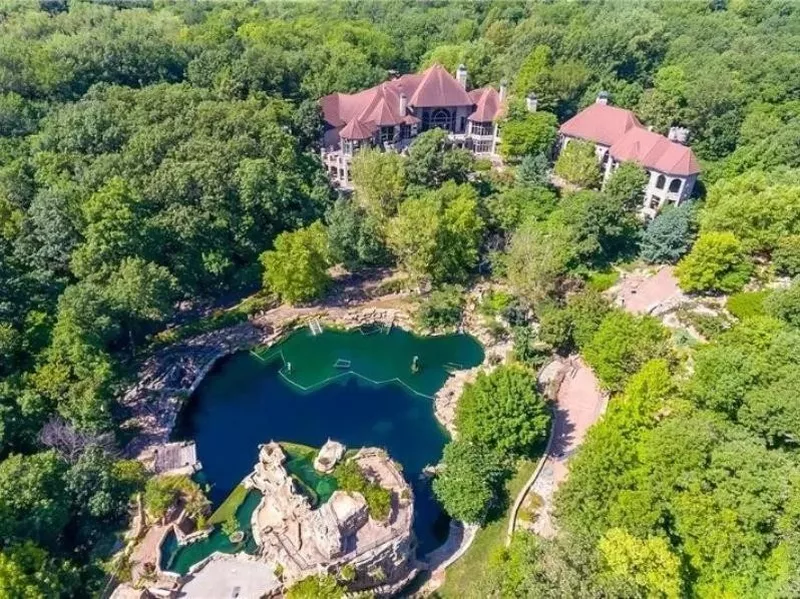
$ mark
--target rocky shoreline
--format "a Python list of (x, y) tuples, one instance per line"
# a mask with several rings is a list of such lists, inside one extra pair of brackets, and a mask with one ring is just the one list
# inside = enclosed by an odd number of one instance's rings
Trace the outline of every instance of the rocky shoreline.
[[(424, 335), (415, 325), (408, 309), (376, 306), (367, 304), (350, 306), (278, 307), (260, 314), (249, 321), (198, 336), (157, 352), (143, 364), (136, 384), (122, 396), (121, 402), (132, 414), (122, 427), (137, 430), (136, 437), (126, 446), (125, 455), (136, 457), (149, 448), (168, 441), (184, 403), (220, 359), (238, 351), (271, 346), (296, 329), (315, 319), (330, 327), (352, 329), (368, 324), (380, 324)], [(433, 398), (436, 417), (451, 435), (455, 434), (454, 418), (457, 401), (465, 385), (474, 380), (479, 371), (491, 369), (502, 361), (510, 348), (510, 343), (496, 343), (474, 312), (482, 292), (476, 290), (470, 295), (461, 330), (474, 336), (482, 343), (486, 356), (484, 363), (474, 369), (455, 372)]]

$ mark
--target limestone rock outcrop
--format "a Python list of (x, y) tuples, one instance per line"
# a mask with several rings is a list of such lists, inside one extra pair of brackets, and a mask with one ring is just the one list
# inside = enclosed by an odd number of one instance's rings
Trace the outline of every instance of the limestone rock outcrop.
[(338, 442), (329, 439), (321, 448), (314, 461), (314, 468), (319, 472), (328, 473), (332, 472), (338, 462), (341, 460), (345, 453), (345, 446)]

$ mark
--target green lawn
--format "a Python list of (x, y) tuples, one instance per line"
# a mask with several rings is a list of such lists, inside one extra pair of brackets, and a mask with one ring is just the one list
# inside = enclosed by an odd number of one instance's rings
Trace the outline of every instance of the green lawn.
[(483, 528), (479, 530), (474, 541), (465, 555), (447, 570), (445, 583), (437, 592), (438, 596), (444, 598), (463, 599), (469, 595), (469, 590), (483, 575), (490, 556), (498, 547), (502, 547), (505, 542), (511, 508), (517, 495), (534, 471), (537, 461), (525, 460), (520, 465), (515, 476), (507, 482), (508, 500), (509, 505), (503, 517), (488, 524)]
[(237, 510), (247, 496), (247, 490), (242, 484), (238, 485), (211, 516), (208, 521), (209, 525), (221, 524), (230, 517), (235, 515)]

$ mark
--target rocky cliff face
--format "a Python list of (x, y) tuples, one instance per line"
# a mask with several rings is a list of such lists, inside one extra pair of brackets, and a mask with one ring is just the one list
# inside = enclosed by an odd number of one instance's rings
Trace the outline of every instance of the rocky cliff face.
[(382, 596), (394, 593), (416, 574), (412, 531), (413, 517), (413, 493), (396, 465), (384, 451), (373, 448), (361, 449), (352, 459), (368, 480), (381, 486), (391, 492), (391, 509), (387, 519), (379, 521), (371, 517), (362, 493), (337, 490), (325, 504), (315, 509), (300, 492), (284, 465), (286, 457), (279, 444), (271, 443), (260, 447), (258, 464), (245, 482), (263, 493), (262, 501), (253, 515), (252, 526), (254, 538), (259, 547), (259, 559), (280, 568), (287, 584), (324, 571), (340, 574), (346, 568), (353, 571), (347, 586), (353, 591), (370, 589)]

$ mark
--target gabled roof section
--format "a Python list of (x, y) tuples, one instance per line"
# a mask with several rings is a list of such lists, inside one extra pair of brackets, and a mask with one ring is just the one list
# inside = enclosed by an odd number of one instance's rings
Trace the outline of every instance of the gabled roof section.
[(662, 173), (680, 176), (689, 176), (700, 172), (700, 166), (691, 149), (678, 143), (672, 141), (661, 135), (641, 127), (637, 127), (630, 130), (626, 133), (610, 147), (610, 154), (615, 160), (622, 161), (630, 160), (638, 163), (645, 167)]
[(422, 78), (413, 94), (409, 99), (409, 105), (416, 107), (471, 106), (473, 103), (466, 91), (456, 79), (440, 64), (435, 64), (423, 73)]
[(485, 87), (468, 92), (469, 96), (473, 104), (475, 104), (475, 109), (468, 117), (470, 121), (477, 122), (490, 122), (498, 119), (504, 114), (504, 107), (501, 101), (499, 92), (491, 87)]
[(594, 103), (561, 125), (559, 131), (564, 135), (578, 138), (604, 145), (610, 146), (618, 140), (631, 129), (643, 127), (632, 111), (600, 103)]
[(342, 128), (339, 134), (342, 138), (354, 140), (361, 140), (371, 138), (376, 129), (375, 123), (359, 121), (355, 118)]

